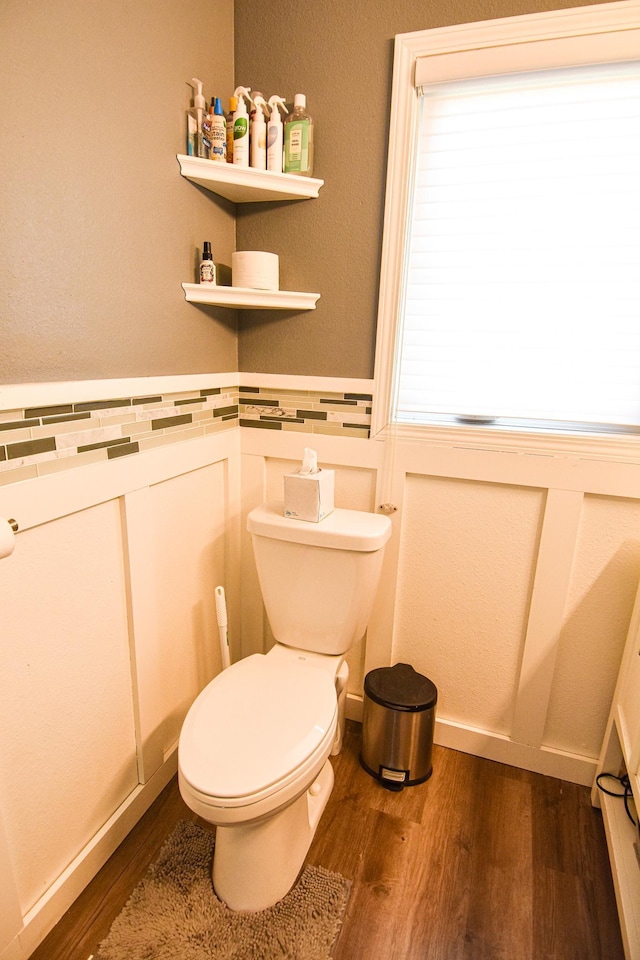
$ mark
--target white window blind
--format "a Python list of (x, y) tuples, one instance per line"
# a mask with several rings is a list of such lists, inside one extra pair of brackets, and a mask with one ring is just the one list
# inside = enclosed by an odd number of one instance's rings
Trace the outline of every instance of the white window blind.
[(395, 415), (399, 422), (433, 422), (442, 419), (492, 421), (510, 426), (545, 421), (545, 426), (640, 429), (640, 63), (632, 61), (497, 75), (429, 84), (421, 88), (421, 120), (405, 276)]

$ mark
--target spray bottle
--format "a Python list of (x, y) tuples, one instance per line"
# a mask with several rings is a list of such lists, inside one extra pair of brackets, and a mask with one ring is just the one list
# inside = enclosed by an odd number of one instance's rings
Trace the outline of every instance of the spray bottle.
[(250, 125), (250, 166), (264, 171), (267, 167), (266, 146), (266, 138), (267, 130), (265, 117), (267, 109), (267, 105), (262, 95), (258, 94), (253, 98), (253, 102), (255, 109), (252, 113), (252, 119)]
[(267, 169), (276, 172), (281, 173), (283, 169), (283, 125), (280, 108), (286, 116), (286, 106), (284, 98), (274, 95), (269, 98), (268, 104), (271, 109), (271, 113), (267, 131)]
[(212, 155), (212, 135), (214, 112), (214, 101), (212, 100), (208, 112), (204, 114), (202, 125), (203, 152), (206, 159), (211, 159)]
[(229, 102), (229, 111), (226, 117), (226, 159), (228, 163), (233, 163), (233, 140), (234, 114), (237, 108), (237, 98), (233, 97), (230, 97)]
[(286, 118), (284, 126), (284, 172), (312, 177), (313, 165), (313, 122), (306, 110), (306, 98), (304, 94), (296, 94), (294, 100), (294, 108), (291, 114)]
[(213, 116), (211, 124), (211, 139), (210, 158), (215, 161), (220, 162), (226, 162), (226, 121), (220, 97), (216, 97), (214, 103)]
[(245, 167), (249, 166), (249, 119), (245, 99), (250, 102), (250, 89), (240, 86), (235, 89), (234, 95), (237, 100), (237, 107), (234, 113), (234, 123), (233, 136), (234, 148), (233, 161), (234, 165)]
[(256, 102), (258, 98), (263, 98), (263, 94), (259, 91), (253, 90), (253, 96), (251, 99), (251, 108), (249, 114), (250, 125), (255, 118), (256, 114)]
[(202, 257), (200, 267), (200, 284), (216, 285), (216, 268), (211, 249), (211, 244), (208, 240), (203, 243)]
[(205, 153), (202, 134), (202, 126), (203, 120), (206, 110), (206, 102), (202, 92), (202, 82), (196, 78), (192, 78), (192, 80), (186, 82), (194, 89), (193, 104), (187, 112), (187, 151), (188, 155), (193, 156), (204, 157)]

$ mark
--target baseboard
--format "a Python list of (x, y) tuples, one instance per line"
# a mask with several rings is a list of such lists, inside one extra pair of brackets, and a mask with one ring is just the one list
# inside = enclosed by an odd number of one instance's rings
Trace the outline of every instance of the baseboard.
[[(591, 787), (595, 776), (598, 758), (584, 757), (544, 746), (536, 747), (518, 743), (505, 736), (461, 724), (448, 720), (436, 718), (434, 741), (438, 745), (548, 776)], [(346, 715), (348, 719), (363, 722), (363, 698), (353, 694), (347, 694)]]
[(346, 698), (345, 713), (347, 719), (356, 721), (362, 724), (363, 714), (363, 697), (348, 693)]
[(23, 929), (0, 955), (0, 960), (26, 960), (39, 945), (97, 873), (168, 783), (177, 771), (177, 749), (167, 757), (163, 765), (146, 784), (137, 787), (48, 890), (25, 916)]
[(4, 948), (0, 954), (0, 960), (23, 960), (27, 956), (23, 951), (20, 941), (20, 936), (18, 935)]

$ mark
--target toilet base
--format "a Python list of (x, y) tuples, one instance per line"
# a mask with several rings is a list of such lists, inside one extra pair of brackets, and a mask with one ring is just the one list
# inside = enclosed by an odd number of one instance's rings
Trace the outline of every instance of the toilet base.
[(213, 866), (213, 883), (216, 894), (231, 910), (253, 912), (268, 908), (284, 897), (295, 883), (314, 836), (317, 825), (331, 793), (334, 781), (333, 769), (328, 759), (311, 786), (294, 802), (272, 816), (252, 823), (217, 827)]

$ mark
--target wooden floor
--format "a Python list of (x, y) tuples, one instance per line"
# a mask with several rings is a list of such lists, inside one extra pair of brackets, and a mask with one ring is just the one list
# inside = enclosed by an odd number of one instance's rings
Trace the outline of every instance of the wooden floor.
[[(624, 960), (601, 815), (591, 807), (588, 789), (435, 746), (433, 776), (428, 782), (393, 794), (364, 772), (358, 763), (360, 726), (350, 723), (341, 756), (332, 759), (337, 781), (307, 860), (335, 871), (354, 881), (346, 917), (333, 955), (338, 960)], [(183, 804), (174, 779), (33, 956), (33, 960), (88, 960), (179, 818), (199, 819)]]

